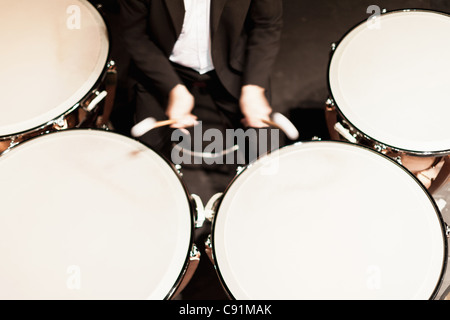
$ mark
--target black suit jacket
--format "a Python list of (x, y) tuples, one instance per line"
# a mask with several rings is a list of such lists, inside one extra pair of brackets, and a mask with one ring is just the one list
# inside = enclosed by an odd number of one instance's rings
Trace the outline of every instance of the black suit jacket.
[[(267, 89), (269, 85), (269, 79), (279, 48), (282, 24), (282, 0), (211, 0), (211, 27), (212, 57), (216, 72), (221, 82), (230, 93), (238, 99), (242, 85), (251, 84), (258, 85)], [(134, 63), (153, 83), (163, 95), (167, 95), (173, 87), (181, 82), (168, 59), (181, 32), (185, 13), (183, 0), (119, 0), (121, 8), (121, 18), (124, 40)]]

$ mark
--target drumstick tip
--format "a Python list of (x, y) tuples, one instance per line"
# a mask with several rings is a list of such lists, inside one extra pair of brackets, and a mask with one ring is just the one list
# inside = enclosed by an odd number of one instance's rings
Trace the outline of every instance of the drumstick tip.
[(132, 127), (131, 131), (131, 135), (136, 138), (143, 136), (145, 134), (154, 128), (156, 122), (157, 121), (153, 118), (150, 117), (143, 120)]

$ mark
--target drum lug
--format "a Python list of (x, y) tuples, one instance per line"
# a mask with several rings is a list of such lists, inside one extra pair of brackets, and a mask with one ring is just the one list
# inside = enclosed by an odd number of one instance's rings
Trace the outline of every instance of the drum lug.
[(212, 248), (212, 242), (211, 235), (210, 233), (205, 241), (205, 246), (209, 248)]
[(337, 44), (336, 43), (332, 43), (331, 46), (331, 50), (334, 51), (336, 50), (337, 46)]
[(55, 120), (53, 125), (54, 129), (59, 130), (64, 130), (68, 128), (68, 124), (65, 116), (62, 116)]
[(117, 74), (117, 70), (115, 61), (114, 60), (110, 60), (107, 64), (107, 73)]
[(374, 149), (379, 152), (382, 153), (383, 153), (387, 150), (387, 146), (383, 144), (379, 143), (377, 143), (374, 145)]
[(178, 164), (176, 164), (175, 167), (176, 171), (180, 177), (183, 177), (183, 174), (181, 170), (182, 168), (182, 166)]
[(335, 103), (333, 99), (332, 98), (328, 98), (325, 103), (328, 110), (334, 110), (335, 108)]
[(237, 176), (238, 175), (246, 168), (242, 166), (238, 166), (236, 169)]
[(190, 253), (190, 259), (193, 260), (199, 260), (199, 258), (201, 254), (197, 246), (195, 245), (197, 244), (193, 244), (192, 249)]
[(393, 159), (398, 163), (398, 164), (403, 165), (402, 158), (401, 156), (398, 156)]

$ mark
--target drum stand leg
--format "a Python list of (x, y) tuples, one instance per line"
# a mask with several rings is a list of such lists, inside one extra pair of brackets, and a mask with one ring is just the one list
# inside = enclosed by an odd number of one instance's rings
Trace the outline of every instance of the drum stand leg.
[(337, 114), (336, 109), (330, 99), (326, 102), (325, 111), (325, 118), (329, 133), (332, 140), (339, 141), (341, 140), (339, 133), (334, 129), (334, 127), (338, 121), (337, 120)]
[(115, 99), (117, 88), (117, 69), (114, 61), (110, 61), (108, 65), (108, 70), (106, 75), (105, 84), (105, 89), (108, 93), (104, 101), (103, 114), (98, 117), (96, 124), (98, 128), (109, 128), (110, 117), (114, 106)]

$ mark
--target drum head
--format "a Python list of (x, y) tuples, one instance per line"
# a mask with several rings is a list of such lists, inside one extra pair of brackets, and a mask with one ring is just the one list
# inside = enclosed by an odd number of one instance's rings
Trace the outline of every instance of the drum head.
[(2, 16), (0, 23), (0, 41), (2, 49), (0, 53), (0, 84), (2, 91), (0, 98), (0, 136), (10, 135), (39, 127), (65, 113), (79, 102), (97, 82), (106, 65), (109, 49), (108, 35), (106, 25), (97, 11), (87, 0), (41, 0), (37, 1), (21, 0), (1, 0), (0, 5)]
[(213, 229), (213, 251), (216, 265), (224, 285), (234, 298), (254, 300), (300, 299), (429, 299), (435, 295), (441, 282), (446, 260), (446, 242), (441, 216), (429, 194), (407, 171), (388, 158), (362, 147), (340, 142), (312, 142), (288, 147), (259, 160), (240, 174), (225, 193), (215, 218)]
[(193, 219), (188, 198), (179, 178), (169, 165), (156, 154), (136, 141), (109, 132), (77, 130), (60, 132), (43, 136), (24, 143), (0, 158), (2, 208), (0, 215), (0, 299), (157, 299), (165, 299), (170, 293), (185, 270), (192, 244)]
[(450, 17), (446, 15), (427, 11), (409, 11), (384, 14), (379, 19), (379, 29), (371, 28), (364, 22), (347, 34), (337, 47), (330, 63), (329, 76), (330, 90), (338, 108), (346, 119), (355, 127), (371, 138), (388, 146), (403, 150), (421, 153), (432, 152), (448, 152), (450, 148), (450, 134), (448, 120), (450, 113), (450, 102), (448, 98), (448, 89), (450, 85), (450, 60), (447, 55), (450, 50)]

